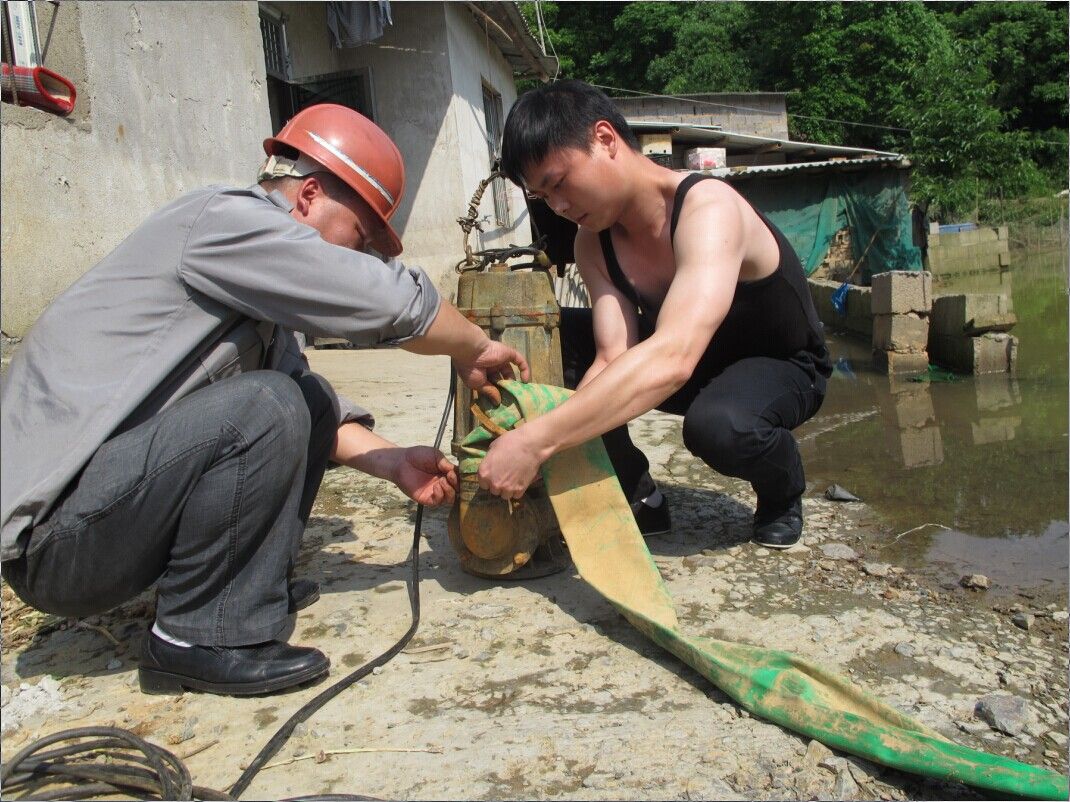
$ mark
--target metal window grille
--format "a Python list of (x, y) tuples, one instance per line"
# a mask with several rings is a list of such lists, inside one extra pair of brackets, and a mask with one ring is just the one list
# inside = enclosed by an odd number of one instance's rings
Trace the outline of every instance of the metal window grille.
[(333, 103), (352, 108), (373, 120), (373, 116), (367, 84), (367, 76), (361, 72), (348, 72), (326, 76), (315, 76), (291, 85), (294, 113), (312, 104)]
[[(500, 155), (503, 124), (503, 109), (501, 96), (492, 89), (484, 84), (483, 89), (483, 99), (490, 164), (493, 165)], [(499, 178), (492, 183), (496, 222), (499, 227), (508, 227), (512, 225), (508, 200), (508, 190), (505, 179)]]
[(288, 80), (288, 62), (286, 48), (285, 31), (281, 21), (268, 17), (262, 13), (259, 18), (265, 57), (266, 71), (268, 75), (281, 80)]

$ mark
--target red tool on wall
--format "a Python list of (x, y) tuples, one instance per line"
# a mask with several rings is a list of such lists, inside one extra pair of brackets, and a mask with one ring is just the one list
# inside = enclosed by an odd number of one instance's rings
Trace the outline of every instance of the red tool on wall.
[[(4, 57), (0, 79), (1, 99), (20, 105), (28, 105), (65, 116), (73, 110), (77, 95), (73, 82), (43, 65), (52, 31), (50, 27), (43, 51), (38, 42), (35, 4), (26, 0), (13, 0), (4, 4), (3, 12), (4, 34)], [(59, 11), (59, 3), (53, 2), (52, 26)]]

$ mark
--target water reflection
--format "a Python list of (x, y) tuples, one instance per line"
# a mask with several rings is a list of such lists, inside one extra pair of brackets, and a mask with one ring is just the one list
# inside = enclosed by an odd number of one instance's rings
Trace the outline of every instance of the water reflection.
[(1063, 254), (1017, 256), (1015, 270), (955, 277), (936, 282), (935, 292), (1011, 292), (1019, 323), (1011, 333), (1019, 338), (1018, 377), (1001, 374), (960, 378), (950, 382), (917, 383), (885, 377), (872, 371), (868, 343), (832, 334), (829, 342), (838, 365), (822, 412), (798, 431), (809, 479), (820, 489), (835, 482), (842, 485), (876, 509), (895, 535), (928, 522), (950, 528), (928, 527), (887, 546), (890, 554), (906, 562), (947, 570), (950, 562), (960, 569), (995, 575), (1018, 587), (1055, 584), (1065, 590), (1068, 564), (1067, 371), (1067, 257)]

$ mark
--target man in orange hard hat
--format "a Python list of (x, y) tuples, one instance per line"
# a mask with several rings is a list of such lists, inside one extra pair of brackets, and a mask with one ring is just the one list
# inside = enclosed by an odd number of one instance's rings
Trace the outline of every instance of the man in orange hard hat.
[(290, 614), (319, 598), (316, 584), (292, 577), (301, 536), (328, 460), (389, 479), (413, 500), (432, 505), (451, 503), (458, 485), (454, 467), (440, 452), (428, 447), (399, 447), (373, 433), (371, 414), (337, 395), (323, 378), (311, 373), (302, 353), (302, 333), (344, 338), (359, 346), (397, 346), (416, 353), (450, 355), (465, 382), (475, 388), (512, 373), (511, 362), (528, 378), (527, 364), (516, 351), (491, 340), (440, 297), (424, 271), (363, 252), (367, 247), (394, 258), (403, 248), (390, 223), (404, 192), (404, 168), (397, 147), (377, 125), (349, 108), (328, 104), (306, 108), (263, 145), (268, 156), (256, 185), (248, 188), (212, 187), (190, 192), (152, 215), (45, 310), (15, 356), (3, 383), (0, 430), (5, 448), (0, 496), (0, 554), (4, 576), (24, 602), (63, 616), (86, 616), (109, 609), (158, 583), (156, 619), (144, 641), (138, 677), (145, 692), (268, 693), (315, 679), (329, 671), (325, 654), (278, 640)]

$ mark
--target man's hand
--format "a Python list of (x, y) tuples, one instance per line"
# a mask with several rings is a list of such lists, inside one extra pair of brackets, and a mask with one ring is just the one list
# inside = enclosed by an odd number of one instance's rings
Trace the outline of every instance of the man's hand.
[(512, 365), (519, 367), (521, 379), (526, 382), (530, 380), (530, 369), (526, 360), (519, 352), (497, 341), (486, 339), (475, 359), (468, 363), (457, 362), (458, 375), (467, 386), (475, 390), (482, 390), (500, 379), (511, 379), (515, 377)]
[(394, 472), (390, 478), (406, 496), (418, 503), (428, 506), (438, 506), (453, 503), (458, 486), (456, 467), (439, 451), (427, 446), (415, 446), (400, 450)]
[(530, 438), (525, 436), (526, 426), (500, 436), (492, 442), (480, 466), (477, 476), (480, 487), (499, 497), (506, 499), (519, 499), (538, 474), (541, 465), (550, 454), (543, 455), (542, 451)]

